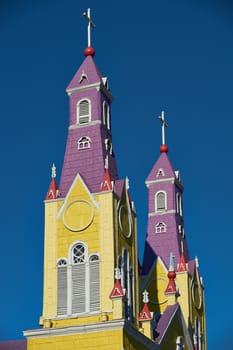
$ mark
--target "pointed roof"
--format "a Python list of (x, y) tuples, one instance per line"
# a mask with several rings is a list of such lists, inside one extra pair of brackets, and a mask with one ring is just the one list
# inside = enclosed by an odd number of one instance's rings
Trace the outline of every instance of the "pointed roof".
[(177, 266), (177, 272), (183, 272), (187, 271), (186, 261), (185, 260), (184, 254), (182, 251), (179, 262)]
[(146, 180), (146, 183), (152, 181), (169, 178), (175, 177), (175, 172), (173, 167), (166, 153), (164, 152), (162, 152), (158, 159), (155, 163), (153, 167)]
[(150, 311), (147, 303), (145, 303), (139, 315), (139, 321), (143, 321), (152, 320), (152, 315)]
[(121, 285), (121, 283), (119, 279), (116, 279), (114, 286), (109, 296), (109, 298), (116, 298), (123, 297), (125, 294)]
[(167, 306), (165, 310), (161, 316), (158, 322), (155, 332), (156, 334), (155, 339), (156, 343), (160, 343), (166, 334), (167, 330), (168, 330), (168, 326), (171, 322), (178, 310), (180, 309), (179, 304), (173, 304), (175, 305)]
[(69, 84), (66, 90), (68, 92), (73, 89), (87, 85), (98, 83), (102, 82), (102, 75), (99, 70), (94, 61), (92, 55), (91, 57), (90, 55), (85, 58), (83, 62), (75, 74), (73, 78)]
[(55, 179), (56, 177), (56, 168), (54, 164), (53, 163), (52, 170), (52, 176), (51, 174), (52, 179), (48, 190), (46, 195), (45, 200), (57, 199), (55, 198), (59, 197), (59, 189)]
[(106, 168), (103, 180), (101, 184), (101, 191), (107, 191), (112, 190), (112, 185), (110, 176), (108, 168)]

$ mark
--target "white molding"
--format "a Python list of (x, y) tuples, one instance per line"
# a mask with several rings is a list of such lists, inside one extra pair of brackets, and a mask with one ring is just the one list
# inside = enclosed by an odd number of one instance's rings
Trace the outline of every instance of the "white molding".
[(147, 187), (151, 185), (151, 184), (162, 183), (170, 182), (174, 184), (175, 180), (175, 177), (171, 177), (173, 178), (167, 178), (163, 179), (153, 180), (145, 181), (145, 183)]
[(73, 124), (68, 127), (69, 130), (80, 128), (88, 127), (90, 126), (97, 125), (101, 125), (102, 123), (102, 121), (98, 120), (94, 121), (91, 121), (87, 124)]
[(41, 329), (27, 330), (23, 332), (24, 336), (28, 338), (28, 339), (39, 338), (51, 337), (60, 336), (65, 336), (70, 335), (96, 332), (116, 330), (124, 327), (125, 321), (123, 320), (112, 320), (114, 321), (110, 321), (94, 323), (82, 325), (65, 327), (53, 328), (45, 328)]
[[(57, 221), (59, 219), (67, 204), (68, 199), (77, 181), (81, 181), (82, 184), (86, 191), (89, 196), (90, 200), (92, 201), (94, 205), (97, 209), (98, 210), (100, 209), (100, 205), (99, 204), (95, 199), (89, 190), (87, 186), (79, 173), (78, 173), (75, 178), (69, 190), (64, 199), (64, 202), (58, 212), (56, 217)], [(76, 198), (79, 199), (83, 199), (81, 198)]]
[(148, 213), (148, 217), (158, 216), (168, 214), (172, 214), (176, 213), (176, 210), (163, 210), (165, 211), (158, 212)]
[(140, 344), (144, 345), (150, 350), (159, 350), (160, 346), (152, 340), (147, 337), (137, 329), (129, 322), (123, 319), (115, 320), (82, 325), (76, 326), (63, 327), (55, 328), (48, 328), (29, 330), (23, 331), (23, 335), (28, 339), (43, 338), (48, 338), (60, 336), (65, 336), (79, 334), (98, 332), (105, 332), (115, 330), (123, 330)]
[(110, 92), (104, 85), (102, 82), (97, 82), (99, 83), (94, 83), (85, 85), (80, 87), (76, 87), (68, 89), (66, 89), (68, 96), (70, 96), (75, 92), (79, 91), (88, 90), (94, 88), (98, 89), (96, 90), (100, 90), (111, 100), (113, 100), (113, 96)]

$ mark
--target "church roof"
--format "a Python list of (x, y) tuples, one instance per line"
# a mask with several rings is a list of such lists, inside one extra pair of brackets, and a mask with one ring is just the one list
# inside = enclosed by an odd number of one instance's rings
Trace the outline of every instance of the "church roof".
[(27, 348), (27, 344), (26, 340), (15, 340), (11, 341), (8, 341), (0, 342), (0, 350), (26, 350)]
[(163, 152), (155, 163), (153, 167), (146, 180), (146, 183), (152, 181), (159, 180), (160, 178), (160, 170), (161, 168), (163, 179), (175, 177), (175, 172), (173, 167), (166, 153), (164, 152)]
[(102, 82), (102, 74), (101, 74), (92, 57), (93, 56), (87, 56), (75, 74), (73, 78), (69, 84), (67, 88), (67, 92), (68, 91), (75, 88), (96, 83), (98, 83)]
[(175, 305), (167, 306), (167, 307), (161, 316), (158, 322), (157, 326), (155, 330), (156, 335), (155, 337), (155, 341), (158, 343), (160, 343), (165, 335), (169, 325), (171, 321), (180, 307), (179, 308), (179, 304), (173, 304)]

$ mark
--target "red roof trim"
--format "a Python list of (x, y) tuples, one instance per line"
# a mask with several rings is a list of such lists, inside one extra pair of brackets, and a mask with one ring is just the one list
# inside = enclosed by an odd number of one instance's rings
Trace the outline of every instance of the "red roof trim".
[(109, 298), (116, 298), (123, 297), (125, 294), (121, 285), (120, 280), (116, 280), (113, 288), (109, 296)]

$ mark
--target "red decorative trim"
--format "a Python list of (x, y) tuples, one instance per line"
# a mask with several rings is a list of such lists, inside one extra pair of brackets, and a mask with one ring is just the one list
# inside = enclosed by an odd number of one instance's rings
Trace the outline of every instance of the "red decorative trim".
[(142, 310), (139, 315), (139, 321), (152, 320), (152, 315), (150, 311), (147, 303), (145, 303)]
[(183, 252), (180, 257), (180, 260), (177, 266), (177, 272), (183, 272), (187, 271), (186, 263), (185, 258)]
[(109, 172), (108, 169), (108, 167), (105, 171), (105, 174), (103, 180), (101, 184), (101, 191), (107, 191), (112, 190), (112, 185)]
[(48, 191), (45, 198), (46, 200), (57, 199), (55, 198), (59, 197), (59, 193), (58, 186), (56, 183), (55, 178), (52, 178)]
[(173, 271), (169, 271), (168, 274), (169, 281), (167, 287), (165, 291), (165, 294), (171, 294), (169, 293), (173, 294), (177, 292), (175, 281), (176, 275), (177, 274)]
[(123, 290), (121, 285), (120, 280), (116, 280), (113, 288), (109, 296), (109, 298), (116, 298), (123, 297), (125, 294)]

